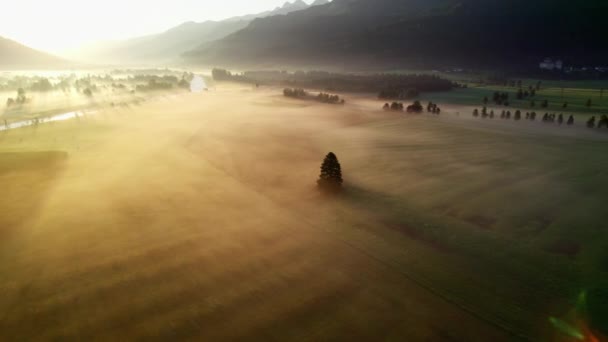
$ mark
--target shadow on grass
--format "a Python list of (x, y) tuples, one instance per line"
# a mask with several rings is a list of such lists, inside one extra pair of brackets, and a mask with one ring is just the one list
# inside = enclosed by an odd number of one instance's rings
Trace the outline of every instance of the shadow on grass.
[(387, 230), (397, 232), (410, 239), (421, 243), (437, 251), (445, 253), (450, 252), (451, 248), (442, 241), (440, 232), (436, 230), (437, 226), (426, 223), (422, 220), (423, 214), (414, 212), (406, 206), (401, 199), (379, 192), (364, 188), (355, 184), (347, 184), (343, 190), (339, 193), (324, 196), (325, 200), (333, 200), (338, 202), (342, 206), (349, 208), (353, 208), (358, 212), (365, 213), (372, 221), (372, 229)]

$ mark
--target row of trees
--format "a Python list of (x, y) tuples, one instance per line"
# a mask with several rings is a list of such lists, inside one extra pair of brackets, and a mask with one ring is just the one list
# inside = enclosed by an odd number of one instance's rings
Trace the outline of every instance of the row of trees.
[(319, 71), (299, 71), (295, 72), (279, 71), (247, 71), (241, 74), (234, 74), (226, 69), (212, 69), (213, 78), (218, 81), (227, 81), (271, 85), (278, 85), (296, 88), (306, 88), (323, 89), (329, 92), (373, 92), (378, 94), (379, 98), (396, 100), (413, 99), (421, 92), (448, 91), (461, 85), (435, 75), (423, 74), (344, 74)]
[[(493, 95), (492, 100), (496, 105), (500, 105), (509, 106), (509, 94), (505, 92), (500, 92), (496, 91)], [(521, 87), (516, 94), (516, 98), (519, 100), (523, 100), (527, 98), (536, 96), (536, 89), (530, 86), (530, 90), (523, 90)], [(546, 98), (540, 102), (540, 108), (549, 108), (549, 102)], [(586, 108), (591, 108), (593, 104), (591, 99), (588, 99), (585, 103)], [(531, 98), (529, 105), (532, 108), (536, 107), (536, 100)], [(488, 104), (489, 100), (486, 95), (483, 99), (484, 106)], [(564, 109), (568, 108), (569, 103), (566, 101), (561, 105)]]
[[(542, 118), (543, 122), (551, 123), (556, 122), (560, 125), (564, 123), (565, 119), (564, 114), (553, 114), (545, 113)], [(508, 120), (512, 118), (517, 121), (522, 120), (522, 113), (519, 109), (513, 112), (503, 110), (500, 115), (500, 119), (506, 119)], [(495, 115), (493, 110), (488, 111), (487, 107), (483, 107), (480, 112), (478, 109), (474, 109), (473, 114), (472, 112), (473, 117), (478, 117), (494, 119)], [(525, 112), (525, 120), (535, 121), (537, 116), (537, 112)], [(568, 126), (574, 124), (574, 118), (571, 114), (566, 122)]]

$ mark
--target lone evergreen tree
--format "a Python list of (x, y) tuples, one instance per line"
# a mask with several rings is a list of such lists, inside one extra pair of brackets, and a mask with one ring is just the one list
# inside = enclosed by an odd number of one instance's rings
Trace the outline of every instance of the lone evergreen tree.
[(322, 190), (329, 191), (336, 191), (340, 189), (343, 182), (341, 168), (341, 166), (336, 156), (333, 152), (330, 152), (325, 158), (321, 167), (321, 172), (320, 177), (318, 181), (318, 185)]

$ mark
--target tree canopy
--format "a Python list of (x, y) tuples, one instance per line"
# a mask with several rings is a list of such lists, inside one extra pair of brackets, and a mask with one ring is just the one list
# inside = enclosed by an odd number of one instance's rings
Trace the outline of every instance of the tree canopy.
[(318, 186), (324, 191), (336, 191), (340, 189), (343, 183), (341, 167), (336, 155), (332, 152), (329, 152), (325, 158), (322, 164), (321, 169), (321, 173), (318, 182)]

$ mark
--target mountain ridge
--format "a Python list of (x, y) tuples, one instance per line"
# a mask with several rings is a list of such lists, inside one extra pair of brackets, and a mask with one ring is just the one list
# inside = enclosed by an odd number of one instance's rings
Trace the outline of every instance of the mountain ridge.
[(69, 61), (60, 58), (44, 52), (31, 48), (11, 39), (0, 37), (0, 69), (6, 70), (23, 69), (38, 69), (61, 68), (69, 66)]
[(211, 65), (234, 66), (258, 66), (274, 65), (289, 66), (315, 65), (320, 66), (347, 64), (361, 66), (384, 65), (390, 68), (411, 67), (463, 66), (498, 67), (521, 67), (537, 65), (539, 59), (548, 56), (560, 56), (574, 63), (599, 63), (608, 55), (608, 47), (599, 48), (593, 54), (584, 50), (592, 43), (596, 48), (603, 39), (600, 33), (608, 30), (601, 16), (608, 8), (607, 3), (600, 0), (589, 0), (580, 4), (563, 0), (539, 0), (532, 4), (523, 0), (502, 1), (496, 0), (335, 0), (330, 3), (300, 11), (281, 17), (257, 18), (246, 28), (217, 41), (202, 45), (183, 56), (189, 63)]
[[(141, 64), (174, 63), (179, 60), (180, 55), (195, 48), (200, 45), (214, 41), (245, 28), (256, 18), (283, 15), (309, 8), (315, 4), (309, 5), (302, 0), (295, 0), (291, 2), (286, 2), (281, 6), (271, 10), (255, 14), (233, 17), (223, 20), (198, 22), (192, 21), (186, 22), (160, 33), (137, 37), (121, 41), (99, 42), (70, 52), (70, 56), (77, 56), (88, 62), (100, 62), (110, 64)], [(317, 0), (317, 4), (326, 2), (323, 0)]]

